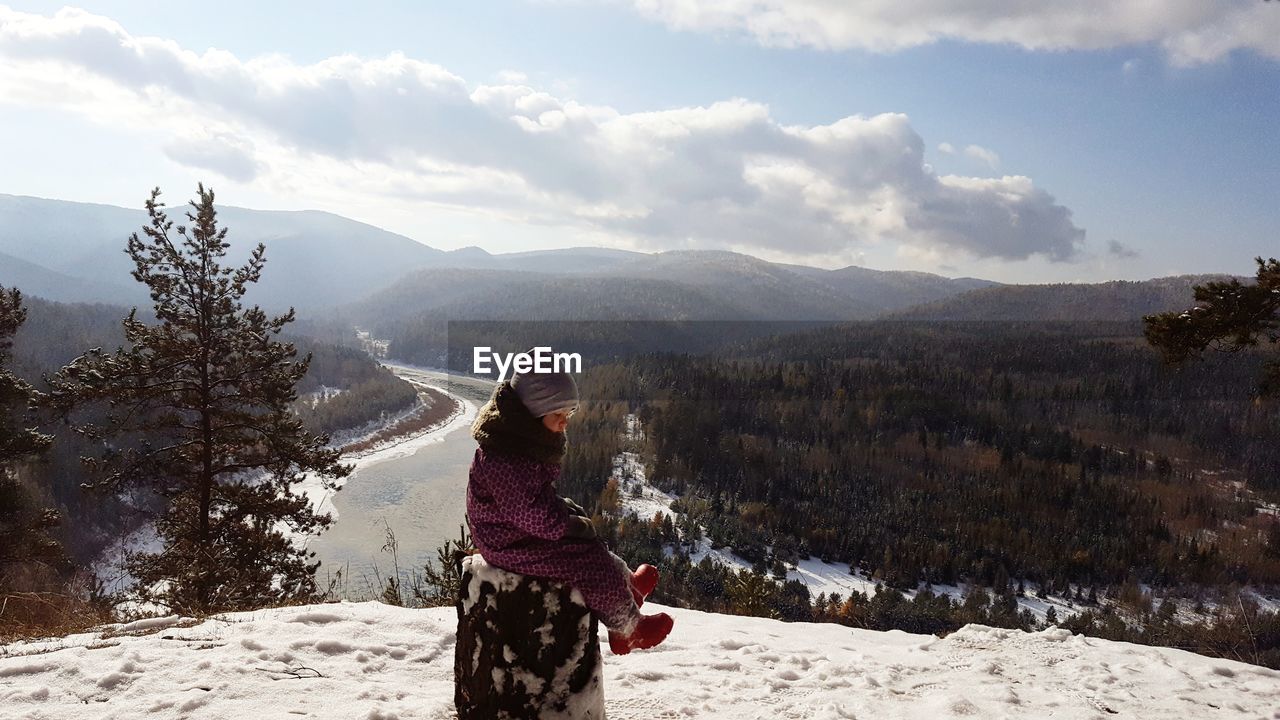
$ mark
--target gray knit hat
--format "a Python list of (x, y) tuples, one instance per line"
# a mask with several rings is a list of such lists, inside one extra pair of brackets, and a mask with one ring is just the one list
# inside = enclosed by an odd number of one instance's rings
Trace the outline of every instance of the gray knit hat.
[(570, 374), (563, 372), (541, 373), (515, 373), (509, 382), (522, 402), (532, 415), (539, 418), (554, 412), (578, 408), (578, 392), (576, 383)]

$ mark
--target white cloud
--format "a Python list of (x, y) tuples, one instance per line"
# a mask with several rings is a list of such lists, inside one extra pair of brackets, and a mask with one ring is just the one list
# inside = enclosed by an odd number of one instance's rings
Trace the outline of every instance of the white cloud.
[(969, 157), (980, 161), (986, 164), (992, 169), (997, 169), (1000, 164), (1000, 159), (997, 153), (981, 146), (970, 144), (964, 150), (964, 154)]
[(1139, 252), (1132, 248), (1114, 239), (1110, 239), (1107, 245), (1109, 254), (1114, 257), (1121, 259), (1131, 259), (1139, 257)]
[(498, 72), (495, 76), (499, 83), (508, 84), (523, 84), (528, 82), (528, 77), (526, 73), (515, 70), (506, 69)]
[(214, 171), (230, 179), (241, 182), (251, 182), (259, 173), (261, 165), (255, 158), (252, 143), (246, 139), (223, 133), (217, 134), (175, 138), (164, 145), (162, 150), (171, 159), (183, 165)]
[(217, 49), (199, 55), (165, 39), (134, 36), (108, 18), (68, 9), (46, 18), (0, 8), (0, 102), (64, 109), (118, 125), (149, 129), (164, 139), (169, 158), (239, 180), (319, 199), (348, 196), (367, 207), (394, 201), (484, 214), (516, 223), (603, 234), (642, 247), (728, 247), (798, 258), (846, 256), (878, 241), (945, 257), (1076, 259), (1085, 234), (1071, 222), (1071, 212), (1026, 177), (976, 178), (937, 175), (923, 162), (924, 143), (905, 115), (849, 116), (825, 126), (784, 126), (761, 104), (738, 98), (695, 107), (625, 114), (609, 107), (587, 105), (522, 84), (472, 85), (445, 69), (398, 53), (377, 59), (343, 55), (302, 66), (277, 55), (242, 60)]
[(952, 155), (956, 153), (955, 147), (951, 143), (947, 142), (943, 142), (938, 145), (939, 151), (945, 154)]
[(874, 0), (859, 2), (844, 0), (628, 0), (641, 14), (679, 30), (740, 32), (767, 46), (816, 48), (823, 50), (861, 49), (876, 52), (891, 52), (948, 39), (978, 43), (1010, 44), (1031, 50), (1095, 50), (1147, 44), (1161, 45), (1173, 63), (1183, 65), (1213, 61), (1234, 50), (1244, 49), (1280, 59), (1280, 7), (1260, 0), (1078, 0), (1071, 2), (1052, 2), (993, 0)]

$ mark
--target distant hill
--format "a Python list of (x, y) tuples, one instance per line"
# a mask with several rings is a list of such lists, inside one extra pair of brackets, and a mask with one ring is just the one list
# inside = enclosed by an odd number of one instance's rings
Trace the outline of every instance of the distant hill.
[[(472, 344), (496, 344), (503, 339), (552, 338), (585, 351), (593, 347), (605, 354), (661, 349), (696, 352), (707, 347), (793, 329), (792, 322), (823, 323), (870, 319), (886, 307), (901, 308), (910, 298), (932, 298), (962, 292), (984, 281), (955, 281), (923, 273), (890, 273), (851, 268), (833, 271), (776, 264), (738, 253), (717, 251), (675, 251), (652, 254), (604, 254), (605, 263), (597, 270), (559, 274), (491, 269), (422, 269), (357, 302), (333, 310), (332, 317), (360, 327), (389, 342), (390, 357), (438, 366), (446, 345), (457, 346), (464, 334)], [(612, 327), (489, 326), (449, 327), (450, 320), (521, 321), (729, 321), (712, 325), (654, 327), (631, 322)], [(559, 256), (584, 261), (593, 249), (577, 249)], [(495, 263), (506, 256), (492, 256)]]
[(800, 265), (772, 263), (747, 255), (727, 251), (684, 250), (642, 255), (603, 274), (671, 280), (695, 284), (740, 307), (752, 316), (767, 319), (823, 320), (830, 319), (869, 319), (882, 313), (956, 295), (976, 288), (998, 285), (991, 281), (968, 278), (953, 279), (929, 273), (906, 271), (884, 271), (852, 266), (831, 270)]
[[(250, 288), (245, 300), (276, 312), (293, 305), (302, 317), (372, 326), (447, 318), (548, 320), (553, 319), (772, 320), (837, 321), (867, 319), (922, 303), (940, 300), (993, 283), (969, 278), (951, 279), (926, 273), (880, 271), (852, 266), (835, 270), (780, 264), (729, 251), (687, 250), (652, 253), (585, 247), (493, 254), (474, 246), (445, 252), (363, 223), (320, 211), (263, 211), (220, 206), (219, 219), (230, 231), (227, 264), (240, 264), (259, 241), (266, 245), (267, 264), (260, 282)], [(29, 294), (64, 302), (95, 301), (131, 306), (149, 304), (145, 290), (132, 279), (133, 264), (124, 251), (128, 236), (146, 223), (145, 210), (0, 194), (0, 283), (19, 287)], [(169, 216), (177, 224), (184, 224), (185, 199), (170, 198)]]
[(838, 292), (826, 284), (777, 264), (735, 252), (707, 250), (681, 250), (642, 255), (598, 275), (644, 280), (674, 282), (698, 288), (720, 302), (738, 308), (740, 316), (755, 319), (844, 320), (869, 316), (872, 312), (861, 299)]
[(540, 272), (545, 273), (587, 273), (607, 271), (637, 258), (646, 257), (644, 253), (600, 247), (579, 247), (492, 254), (478, 247), (470, 246), (443, 253), (436, 263), (440, 267)]
[(943, 299), (974, 289), (1000, 285), (992, 281), (972, 278), (951, 278), (929, 273), (909, 271), (884, 271), (854, 266), (833, 270), (824, 270), (802, 266), (784, 266), (810, 277), (878, 313), (882, 313)]
[(453, 319), (529, 320), (738, 320), (757, 319), (742, 308), (699, 287), (667, 280), (614, 277), (576, 277), (570, 276), (527, 280), (514, 284), (494, 287), (485, 292), (438, 308), (438, 314)]
[(410, 273), (388, 288), (376, 292), (365, 299), (336, 310), (338, 316), (364, 326), (394, 325), (400, 322), (427, 319), (486, 320), (689, 319), (750, 319), (743, 310), (691, 285), (666, 280), (550, 274), (501, 270), (454, 269), (446, 272), (433, 268)]
[[(133, 288), (124, 284), (72, 276), (0, 251), (0, 286), (19, 288), (25, 295), (47, 298), (57, 298), (64, 302), (92, 302), (141, 303), (147, 300), (148, 296), (144, 288), (134, 283)], [(133, 278), (126, 276), (127, 280), (132, 284)]]
[[(884, 271), (852, 266), (833, 270), (772, 262), (730, 251), (688, 250), (648, 253), (606, 248), (580, 247), (495, 254), (473, 246), (446, 252), (376, 227), (322, 211), (264, 211), (220, 206), (219, 220), (230, 229), (227, 264), (242, 262), (256, 242), (267, 246), (267, 268), (245, 299), (278, 313), (290, 305), (318, 320), (386, 327), (392, 323), (454, 319), (633, 319), (842, 321), (879, 318), (925, 320), (1122, 320), (1190, 305), (1192, 285), (1218, 275), (1194, 275), (1092, 284), (1005, 285), (974, 278), (949, 278), (924, 272)], [(127, 237), (145, 224), (144, 210), (0, 194), (0, 285), (21, 287), (26, 294), (64, 302), (105, 302), (128, 306), (148, 304), (146, 292), (130, 275), (134, 265), (124, 252)], [(182, 223), (186, 200), (171, 198), (170, 219)]]
[[(925, 273), (877, 271), (854, 267), (832, 270), (771, 263), (745, 254), (723, 251), (672, 251), (649, 254), (593, 248), (486, 256), (485, 268), (443, 269), (431, 267), (407, 274), (395, 283), (335, 311), (339, 316), (365, 326), (389, 325), (405, 318), (422, 318), (424, 314), (457, 319), (592, 320), (618, 319), (839, 321), (865, 319), (921, 301), (943, 298), (992, 283), (970, 279), (953, 280)], [(556, 273), (535, 271), (530, 268), (559, 269)], [(479, 253), (470, 252), (467, 261), (477, 260)]]
[[(403, 236), (323, 211), (261, 211), (226, 206), (218, 208), (219, 222), (229, 228), (227, 264), (242, 263), (257, 242), (265, 243), (267, 264), (260, 282), (249, 291), (245, 300), (278, 310), (288, 307), (323, 308), (349, 302), (392, 282), (406, 271), (436, 263), (445, 253)], [(21, 274), (9, 271), (9, 263), (0, 264), (0, 283), (8, 276), (18, 278), (17, 286), (30, 285), (29, 293), (63, 301), (92, 300), (133, 304), (148, 300), (130, 274), (134, 267), (125, 251), (128, 236), (147, 223), (146, 210), (0, 194), (0, 252), (73, 280), (69, 282), (25, 268)], [(175, 225), (185, 224), (186, 201), (168, 197), (172, 204), (166, 211)], [(90, 283), (93, 293), (77, 286)]]
[(885, 315), (892, 319), (916, 320), (1075, 321), (1139, 320), (1143, 315), (1186, 308), (1194, 304), (1192, 286), (1209, 280), (1230, 278), (1226, 275), (1182, 275), (1139, 281), (1115, 281), (1093, 284), (1004, 285), (983, 288)]

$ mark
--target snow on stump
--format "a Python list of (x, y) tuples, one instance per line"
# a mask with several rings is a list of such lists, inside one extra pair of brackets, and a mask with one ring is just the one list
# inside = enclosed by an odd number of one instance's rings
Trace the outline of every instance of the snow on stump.
[(580, 592), (564, 584), (520, 575), (488, 565), (478, 553), (461, 559), (457, 639), (455, 647), (455, 703), (459, 720), (528, 719), (601, 719), (605, 718), (601, 654), (598, 639), (598, 622), (587, 608)]

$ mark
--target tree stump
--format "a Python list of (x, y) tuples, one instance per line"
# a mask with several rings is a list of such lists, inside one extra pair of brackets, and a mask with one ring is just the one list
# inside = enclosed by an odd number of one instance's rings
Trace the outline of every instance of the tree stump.
[(459, 720), (528, 719), (601, 720), (605, 717), (601, 655), (598, 637), (598, 622), (585, 605), (581, 592), (561, 583), (516, 574), (488, 565), (479, 554), (471, 554), (460, 561), (460, 595), (457, 606), (459, 620), (455, 650), (455, 703)]

